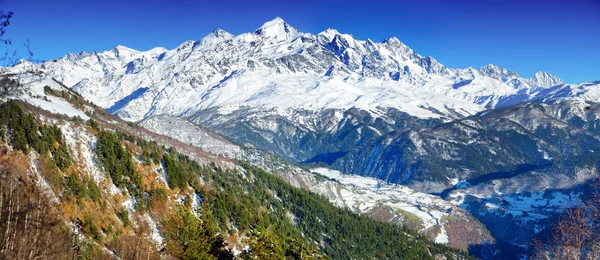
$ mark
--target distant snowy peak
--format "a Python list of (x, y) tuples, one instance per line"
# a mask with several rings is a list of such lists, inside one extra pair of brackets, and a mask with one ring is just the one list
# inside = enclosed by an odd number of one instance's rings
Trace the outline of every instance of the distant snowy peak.
[(499, 80), (503, 82), (511, 84), (514, 86), (520, 86), (523, 82), (527, 83), (531, 87), (536, 87), (547, 88), (563, 84), (565, 83), (559, 78), (553, 75), (546, 72), (539, 71), (535, 73), (533, 77), (525, 79), (520, 78), (519, 73), (503, 68), (501, 68), (495, 65), (491, 64), (482, 67), (478, 70), (482, 75)]
[(280, 41), (290, 40), (298, 36), (299, 32), (294, 28), (287, 23), (280, 17), (276, 17), (276, 18), (272, 20), (267, 22), (257, 29), (254, 33), (265, 38), (272, 40), (276, 42), (282, 42)]
[(432, 57), (431, 56), (427, 56), (420, 59), (419, 60), (419, 65), (424, 68), (427, 72), (427, 73), (436, 74), (445, 74), (449, 73), (447, 68)]
[(511, 80), (515, 78), (520, 78), (519, 74), (513, 71), (503, 68), (501, 68), (497, 66), (492, 64), (489, 64), (485, 66), (480, 68), (479, 71), (481, 74), (491, 78), (497, 79), (503, 82), (506, 82)]
[(198, 44), (194, 45), (194, 50), (201, 49), (205, 49), (216, 45), (222, 42), (233, 39), (235, 36), (232, 34), (224, 30), (217, 28), (207, 35), (200, 40)]
[(234, 35), (222, 29), (218, 28), (211, 32), (211, 34), (219, 38), (230, 39), (234, 37)]
[(385, 39), (385, 40), (381, 43), (389, 49), (394, 50), (411, 55), (416, 55), (416, 52), (409, 47), (403, 43), (397, 38), (396, 37), (393, 37)]
[(334, 51), (337, 52), (341, 52), (349, 48), (353, 49), (358, 52), (362, 53), (366, 52), (366, 50), (361, 42), (353, 37), (353, 36), (346, 34), (337, 34), (333, 37), (332, 41), (329, 44)]
[(541, 71), (537, 71), (533, 77), (529, 78), (529, 84), (533, 86), (537, 86), (545, 88), (547, 88), (563, 84), (565, 83), (559, 78), (553, 75), (546, 72)]
[(337, 30), (330, 28), (329, 28), (324, 31), (319, 33), (317, 36), (318, 40), (321, 45), (325, 45), (331, 42), (335, 36), (340, 34)]
[(136, 50), (127, 47), (125, 46), (119, 45), (114, 48), (111, 50), (115, 53), (114, 54), (116, 57), (129, 58), (137, 56), (140, 52)]

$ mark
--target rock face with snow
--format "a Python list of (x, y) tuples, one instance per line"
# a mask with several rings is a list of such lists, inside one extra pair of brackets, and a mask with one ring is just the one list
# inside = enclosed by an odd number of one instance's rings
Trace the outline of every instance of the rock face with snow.
[[(574, 99), (560, 102), (542, 103), (525, 103), (509, 107), (485, 111), (473, 116), (429, 127), (406, 128), (386, 134), (372, 142), (355, 148), (334, 161), (330, 166), (343, 172), (375, 177), (394, 183), (401, 183), (421, 191), (439, 195), (449, 201), (466, 209), (488, 227), (496, 239), (517, 247), (527, 247), (532, 239), (546, 231), (557, 215), (566, 207), (576, 205), (583, 188), (598, 178), (600, 165), (600, 104)], [(508, 250), (516, 252), (516, 247)]]
[(209, 129), (200, 127), (184, 120), (166, 115), (161, 115), (148, 118), (141, 122), (140, 125), (147, 129), (157, 133), (172, 137), (184, 143), (193, 145), (213, 154), (222, 155), (232, 158), (237, 158), (242, 151), (240, 147), (219, 135)]
[(334, 162), (333, 166), (345, 172), (378, 177), (391, 182), (408, 184), (412, 183), (441, 182), (430, 189), (423, 186), (422, 189), (432, 192), (441, 192), (451, 178), (474, 179), (496, 173), (511, 172), (517, 173), (540, 169), (545, 169), (549, 172), (573, 173), (576, 167), (594, 167), (600, 158), (595, 152), (600, 146), (600, 104), (575, 100), (556, 103), (524, 103), (510, 107), (486, 111), (476, 115), (429, 127), (409, 127), (389, 133), (370, 143), (355, 148)]

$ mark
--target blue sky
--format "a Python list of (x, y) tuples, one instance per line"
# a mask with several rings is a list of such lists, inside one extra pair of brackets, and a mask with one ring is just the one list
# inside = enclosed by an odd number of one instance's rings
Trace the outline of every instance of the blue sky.
[(4, 0), (0, 4), (0, 10), (12, 10), (16, 14), (5, 36), (13, 41), (13, 46), (0, 46), (0, 48), (22, 51), (20, 47), (29, 37), (35, 59), (44, 60), (61, 57), (70, 52), (106, 50), (121, 44), (138, 50), (147, 50), (157, 46), (173, 48), (186, 40), (198, 40), (215, 28), (221, 28), (234, 34), (252, 31), (278, 15), (300, 31), (317, 33), (330, 27), (344, 33), (349, 33), (360, 39), (369, 38), (377, 42), (394, 35), (420, 54), (432, 56), (448, 67), (479, 67), (491, 63), (514, 70), (527, 78), (539, 70), (550, 72), (571, 83), (600, 79), (600, 0), (525, 0), (521, 1), (511, 0), (447, 1), (434, 0), (362, 1), (347, 0), (319, 1), (230, 1), (226, 0), (206, 1), (182, 0), (80, 0), (74, 1)]

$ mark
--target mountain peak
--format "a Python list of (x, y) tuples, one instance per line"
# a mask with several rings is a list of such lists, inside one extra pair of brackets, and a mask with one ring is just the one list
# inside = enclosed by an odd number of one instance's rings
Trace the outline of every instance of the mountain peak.
[(325, 30), (319, 33), (318, 33), (317, 37), (318, 37), (320, 43), (324, 45), (329, 43), (332, 41), (335, 36), (340, 34), (337, 30), (330, 28), (329, 28)]
[(388, 38), (382, 41), (382, 43), (388, 46), (390, 46), (394, 48), (401, 48), (403, 52), (408, 52), (413, 50), (411, 49), (403, 43), (396, 37), (390, 37), (392, 38)]
[(536, 78), (550, 77), (554, 77), (553, 75), (547, 72), (545, 72), (540, 70), (538, 71), (534, 74), (535, 79)]
[(270, 24), (277, 23), (285, 23), (285, 21), (280, 17), (278, 16), (273, 19), (265, 23), (266, 24), (272, 23)]
[(500, 70), (500, 68), (496, 65), (490, 63), (490, 64), (481, 67), (480, 70)]
[(217, 45), (217, 44), (228, 40), (234, 38), (234, 35), (226, 31), (219, 28), (215, 28), (212, 32), (208, 34), (204, 37), (198, 42), (195, 42), (193, 48), (195, 50), (199, 48), (203, 49)]
[(216, 36), (219, 37), (225, 37), (227, 38), (229, 36), (233, 36), (233, 35), (226, 31), (222, 29), (218, 28), (217, 28), (215, 29), (211, 32), (211, 33)]
[(282, 18), (277, 17), (272, 20), (265, 23), (253, 33), (268, 38), (274, 39), (278, 41), (285, 40), (293, 37), (298, 31), (285, 22)]
[(318, 35), (322, 35), (332, 37), (338, 34), (341, 34), (335, 29), (331, 28), (327, 28), (327, 29), (319, 33)]
[(112, 49), (112, 51), (117, 58), (129, 58), (139, 53), (139, 51), (130, 48), (122, 45), (117, 45), (116, 47)]
[(515, 72), (504, 68), (500, 68), (499, 66), (493, 64), (489, 64), (485, 66), (484, 66), (479, 69), (479, 72), (483, 75), (506, 82), (518, 77), (519, 77), (518, 73)]
[(117, 45), (114, 49), (120, 51), (136, 51), (126, 46), (121, 45)]
[(559, 78), (549, 73), (542, 71), (537, 71), (534, 75), (533, 77), (529, 78), (529, 80), (530, 84), (534, 86), (545, 87), (545, 88), (563, 84), (565, 83)]
[(375, 46), (375, 43), (369, 38), (367, 38), (365, 42), (367, 43), (367, 45), (371, 46)]
[(393, 37), (385, 39), (383, 42), (384, 43), (401, 43), (399, 39), (397, 37), (393, 36)]

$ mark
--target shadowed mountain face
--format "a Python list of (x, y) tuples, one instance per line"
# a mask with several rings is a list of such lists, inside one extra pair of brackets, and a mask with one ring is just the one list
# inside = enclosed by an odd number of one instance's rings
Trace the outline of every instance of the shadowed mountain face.
[[(533, 238), (546, 235), (555, 218), (563, 209), (580, 203), (578, 195), (584, 191), (583, 187), (597, 178), (600, 165), (600, 104), (575, 101), (564, 101), (551, 104), (523, 104), (511, 107), (486, 111), (477, 115), (434, 126), (394, 132), (381, 137), (370, 143), (359, 147), (336, 160), (331, 166), (345, 172), (375, 177), (395, 183), (403, 183), (421, 191), (433, 193), (466, 209), (488, 227), (493, 236), (499, 241), (497, 245), (504, 249), (501, 254), (493, 257), (516, 258), (528, 251), (516, 247), (529, 246)], [(507, 255), (506, 252), (520, 252), (516, 255)]]
[[(600, 146), (600, 126), (598, 104), (572, 101), (553, 104), (525, 104), (507, 108), (492, 110), (473, 116), (427, 128), (418, 128), (394, 132), (381, 137), (365, 146), (361, 146), (336, 161), (332, 166), (346, 172), (376, 177), (392, 182), (409, 184), (415, 187), (424, 182), (440, 182), (439, 188), (451, 183), (451, 179), (480, 182), (501, 178), (509, 178), (519, 173), (542, 169), (549, 172), (557, 171), (562, 174), (574, 174), (577, 168), (596, 167), (600, 157), (598, 150)], [(424, 190), (435, 192), (442, 191), (422, 186)]]
[[(526, 104), (488, 111), (469, 117), (445, 123), (439, 120), (421, 120), (401, 113), (387, 112), (396, 117), (393, 124), (379, 118), (373, 118), (363, 111), (354, 110), (343, 113), (334, 110), (323, 113), (307, 127), (274, 113), (267, 117), (261, 117), (251, 111), (222, 115), (207, 113), (194, 115), (190, 120), (213, 129), (240, 143), (249, 143), (295, 162), (314, 163), (322, 162), (343, 172), (379, 178), (388, 182), (406, 184), (427, 192), (442, 192), (456, 179), (461, 181), (509, 178), (516, 174), (543, 168), (558, 170), (562, 173), (572, 173), (578, 167), (594, 167), (600, 145), (598, 104), (575, 101), (568, 101), (551, 104)], [(298, 113), (289, 117), (297, 119), (306, 118), (306, 114)]]

